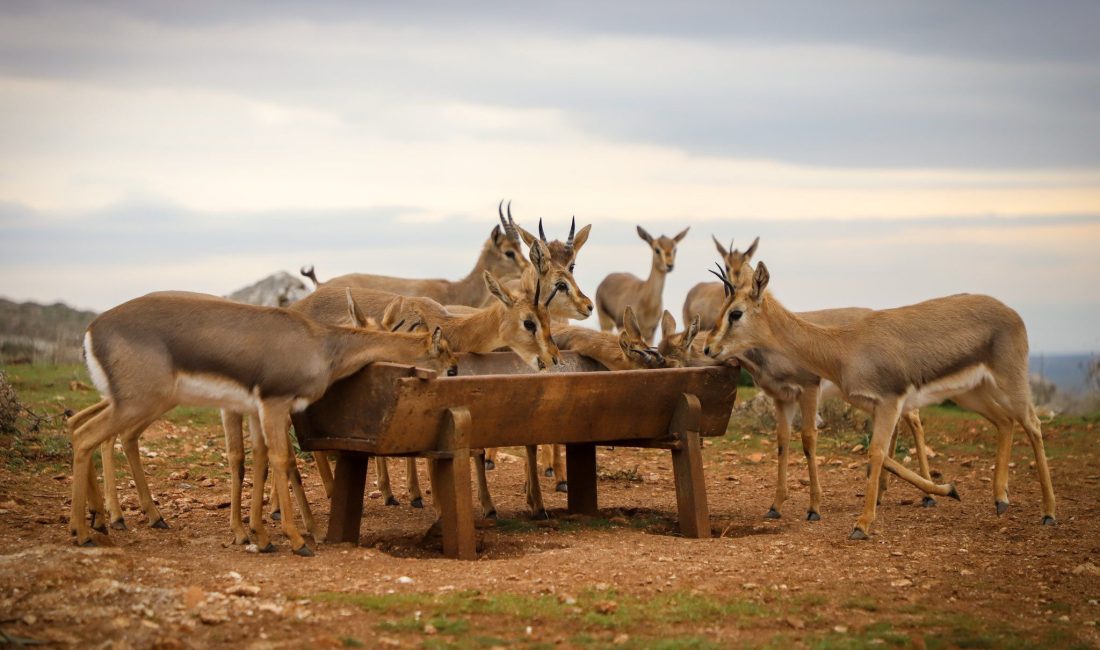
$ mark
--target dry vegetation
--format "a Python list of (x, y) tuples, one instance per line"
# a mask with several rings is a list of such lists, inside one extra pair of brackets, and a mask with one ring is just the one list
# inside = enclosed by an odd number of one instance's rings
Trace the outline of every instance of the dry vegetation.
[[(472, 563), (441, 559), (437, 541), (422, 537), (435, 516), (430, 508), (385, 507), (377, 497), (368, 499), (360, 547), (319, 545), (315, 558), (295, 558), (271, 523), (280, 552), (263, 556), (229, 544), (227, 480), (217, 415), (213, 410), (179, 409), (148, 431), (142, 442), (152, 487), (172, 530), (145, 528), (123, 465), (121, 485), (130, 531), (114, 531), (99, 549), (71, 547), (66, 523), (71, 451), (60, 424), (64, 409), (77, 409), (97, 399), (78, 366), (9, 366), (5, 370), (22, 406), (16, 428), (0, 431), (0, 645), (44, 641), (81, 646), (134, 647), (619, 647), (632, 648), (793, 647), (826, 648), (880, 647), (951, 648), (1097, 647), (1100, 642), (1100, 453), (1095, 442), (1099, 417), (1059, 417), (1044, 426), (1059, 500), (1059, 526), (1039, 527), (1039, 494), (1023, 435), (1018, 435), (1010, 483), (1013, 508), (1002, 519), (994, 516), (990, 485), (994, 440), (987, 422), (951, 407), (923, 410), (936, 469), (957, 483), (964, 499), (925, 510), (910, 487), (891, 483), (871, 542), (845, 540), (862, 503), (863, 456), (852, 449), (867, 442), (859, 419), (833, 406), (819, 448), (825, 490), (821, 523), (800, 519), (808, 499), (804, 464), (790, 468), (791, 494), (781, 521), (763, 520), (773, 492), (775, 455), (769, 430), (748, 409), (735, 414), (726, 437), (708, 441), (705, 451), (713, 540), (689, 540), (677, 536), (671, 468), (666, 454), (650, 450), (600, 449), (600, 518), (566, 516), (564, 496), (543, 486), (554, 520), (538, 523), (525, 518), (522, 460), (510, 449), (489, 477), (503, 519), (480, 525), (481, 560)], [(315, 503), (323, 504), (321, 487), (307, 464), (306, 481)]]

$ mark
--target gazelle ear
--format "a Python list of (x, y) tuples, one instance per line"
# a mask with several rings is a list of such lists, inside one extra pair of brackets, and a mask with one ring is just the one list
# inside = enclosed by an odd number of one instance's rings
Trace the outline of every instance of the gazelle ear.
[(550, 257), (549, 249), (546, 244), (540, 240), (533, 239), (529, 243), (530, 247), (529, 258), (536, 271), (541, 275), (547, 273)]
[[(712, 233), (712, 238), (719, 254), (723, 260), (729, 253), (728, 249), (723, 246)], [(732, 247), (732, 240), (731, 245)]]
[(574, 253), (575, 255), (586, 242), (590, 234), (591, 224), (589, 224), (581, 228), (576, 234), (573, 241), (573, 247)]
[(495, 246), (499, 248), (503, 241), (505, 236), (500, 226), (499, 225), (495, 225), (491, 233), (491, 240)]
[(679, 244), (688, 233), (691, 227), (689, 226), (672, 238)]
[(662, 336), (666, 337), (674, 332), (676, 328), (676, 324), (675, 319), (671, 313), (667, 309), (662, 313), (661, 324)]
[(399, 319), (401, 314), (404, 309), (404, 296), (399, 296), (392, 299), (383, 312), (381, 324), (384, 329), (388, 331), (397, 331), (405, 322)]
[(757, 265), (754, 273), (752, 289), (749, 296), (755, 301), (759, 303), (770, 280), (770, 273), (762, 260)]
[(514, 300), (510, 294), (502, 287), (492, 273), (486, 270), (484, 273), (484, 278), (487, 287), (491, 294), (500, 300), (506, 306), (510, 308), (514, 306)]
[(699, 333), (700, 319), (700, 315), (695, 313), (687, 329), (681, 346), (686, 350), (690, 348), (694, 340)]
[(536, 237), (532, 234), (517, 224), (516, 227), (519, 233), (521, 238), (526, 245), (530, 247), (536, 241)]
[(652, 245), (653, 239), (651, 235), (642, 227), (639, 224), (637, 227), (637, 232), (640, 238), (647, 242), (648, 244)]
[(346, 296), (349, 316), (353, 325), (359, 328), (364, 328), (368, 326), (368, 320), (359, 307), (354, 299), (350, 288), (346, 288)]
[(759, 237), (756, 237), (753, 242), (745, 252), (743, 259), (743, 263), (748, 263), (751, 259), (756, 250), (757, 246), (759, 242)]
[(631, 337), (642, 339), (640, 326), (634, 311), (631, 306), (627, 306), (624, 311), (623, 318), (624, 333), (628, 334)]

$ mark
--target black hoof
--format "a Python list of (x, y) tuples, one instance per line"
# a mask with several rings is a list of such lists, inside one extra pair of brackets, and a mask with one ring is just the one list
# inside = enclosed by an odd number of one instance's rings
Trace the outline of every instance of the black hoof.
[(97, 532), (104, 535), (108, 535), (108, 527), (105, 523), (100, 526), (93, 526), (92, 529)]
[(492, 510), (485, 515), (486, 518), (495, 520), (498, 518), (498, 514), (496, 510)]
[(110, 527), (116, 530), (128, 530), (124, 519), (121, 518), (117, 520), (110, 523)]
[(858, 528), (855, 528), (850, 535), (848, 539), (853, 540), (866, 540), (870, 537), (862, 530)]
[(259, 553), (275, 553), (277, 550), (276, 546), (273, 543), (269, 542), (266, 546), (259, 549)]
[(88, 548), (96, 547), (98, 545), (90, 538), (83, 543), (79, 543), (78, 546)]
[(821, 517), (819, 513), (815, 511), (811, 510), (807, 513), (806, 521), (820, 521)]
[(281, 511), (277, 510), (276, 510), (271, 513), (271, 517), (272, 521), (281, 521)]
[(399, 506), (400, 504), (398, 500), (394, 497), (390, 496), (391, 497), (386, 498), (384, 505), (389, 506)]
[(313, 557), (314, 553), (310, 550), (308, 546), (303, 544), (304, 545), (292, 552), (297, 555), (303, 557)]
[(936, 505), (936, 500), (931, 496), (927, 495), (923, 497), (921, 505), (926, 508), (935, 507)]
[(765, 519), (780, 519), (782, 514), (773, 507), (770, 507), (764, 516)]
[(553, 477), (554, 475), (554, 471), (552, 467), (547, 467), (544, 471), (544, 476), (547, 477)]
[(1054, 517), (1050, 515), (1044, 515), (1042, 520), (1041, 525), (1046, 526), (1056, 526), (1056, 521)]
[(568, 483), (565, 481), (559, 481), (555, 487), (555, 491), (557, 492), (568, 493)]
[(151, 527), (155, 529), (169, 529), (169, 526), (162, 517), (151, 524)]
[(550, 516), (548, 512), (544, 509), (537, 511), (532, 514), (532, 518), (538, 520), (549, 520)]
[(419, 509), (424, 507), (424, 503), (422, 497), (417, 497), (410, 502), (410, 506), (414, 508), (418, 508)]
[(1010, 503), (1003, 501), (997, 501), (995, 504), (997, 516), (1003, 515), (1009, 509)]
[(496, 466), (494, 461), (489, 459), (485, 459), (484, 466), (486, 470), (491, 470), (495, 469)]
[(961, 502), (961, 498), (953, 482), (950, 485), (950, 491), (947, 496)]

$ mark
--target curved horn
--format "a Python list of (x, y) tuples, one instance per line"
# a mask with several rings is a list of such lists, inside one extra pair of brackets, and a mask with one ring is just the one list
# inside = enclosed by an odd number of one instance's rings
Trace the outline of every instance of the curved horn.
[(548, 241), (545, 234), (543, 226), (543, 221), (541, 217), (539, 220), (539, 233), (540, 239), (544, 242)]
[[(735, 292), (735, 288), (726, 277), (724, 273), (714, 271), (713, 269), (708, 269), (709, 272), (713, 274), (721, 280), (724, 286), (725, 294), (727, 297), (733, 295)], [(716, 265), (720, 271), (722, 271), (722, 267), (716, 261)]]
[(504, 201), (503, 198), (498, 206), (498, 213), (501, 225), (505, 232), (510, 235), (509, 226), (504, 217), (503, 208)]
[(518, 244), (521, 240), (515, 223), (511, 214), (510, 207), (511, 201), (509, 200), (507, 207), (508, 224), (506, 226), (506, 230), (510, 237)]
[(568, 238), (566, 242), (566, 247), (571, 251), (573, 247), (575, 231), (575, 214), (572, 218), (570, 230)]

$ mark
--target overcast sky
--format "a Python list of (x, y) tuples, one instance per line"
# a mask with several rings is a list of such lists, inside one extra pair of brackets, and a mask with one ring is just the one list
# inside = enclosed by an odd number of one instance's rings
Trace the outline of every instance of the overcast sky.
[(9, 2), (0, 3), (0, 296), (102, 309), (149, 291), (172, 288), (227, 293), (274, 271), (315, 263), (322, 278), (352, 271), (455, 278), (467, 274), (495, 221), (496, 201), (511, 197), (517, 220), (532, 229), (543, 216), (550, 234), (563, 237), (571, 215), (595, 227), (577, 267), (578, 282), (590, 294), (609, 271), (648, 272), (649, 256), (633, 225), (668, 234), (692, 225), (664, 298), (678, 318), (684, 296), (714, 258), (710, 234), (745, 245), (759, 234), (776, 295), (794, 310), (849, 305), (888, 307), (961, 291), (990, 293), (1022, 312), (1036, 352), (1100, 351), (1100, 18), (1100, 2), (1052, 2), (515, 3), (207, 2)]

